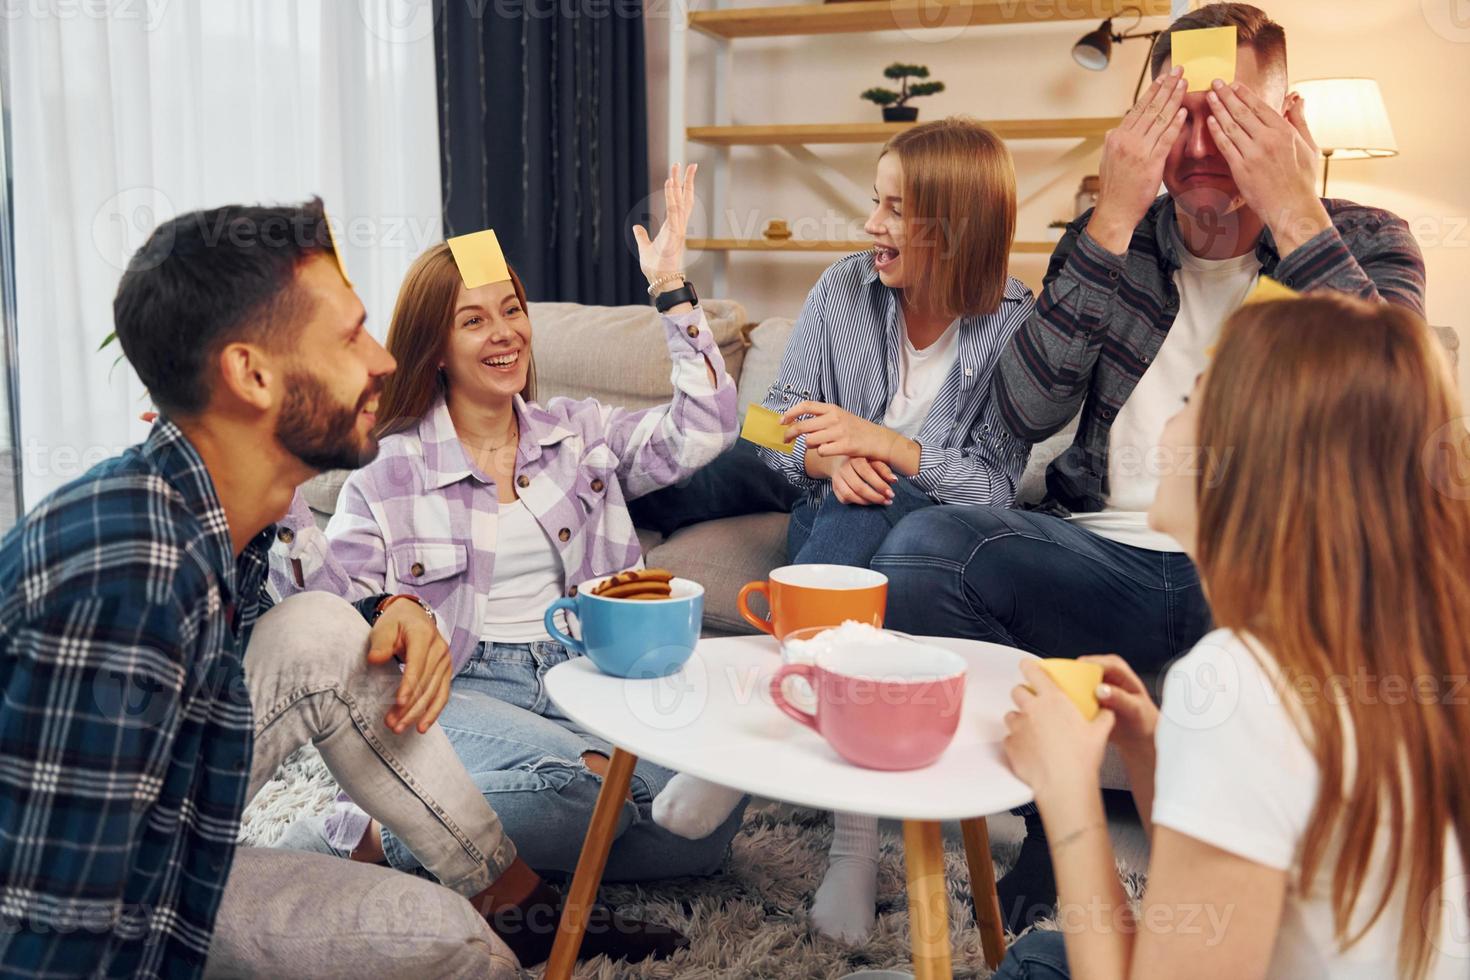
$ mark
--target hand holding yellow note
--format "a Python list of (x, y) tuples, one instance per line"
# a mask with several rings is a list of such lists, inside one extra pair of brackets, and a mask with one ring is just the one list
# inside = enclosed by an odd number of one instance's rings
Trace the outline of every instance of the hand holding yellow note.
[(1101, 709), (1096, 696), (1096, 689), (1103, 679), (1103, 668), (1096, 663), (1063, 658), (1047, 658), (1040, 661), (1040, 666), (1063, 691), (1088, 721), (1096, 717)]
[(1188, 92), (1200, 92), (1209, 90), (1214, 79), (1218, 78), (1229, 84), (1235, 80), (1237, 45), (1237, 28), (1233, 26), (1198, 29), (1177, 32), (1170, 35), (1172, 65), (1183, 66)]
[(741, 434), (741, 438), (761, 446), (778, 452), (789, 453), (793, 452), (793, 444), (785, 441), (785, 427), (781, 423), (781, 414), (753, 403), (748, 408)]
[(494, 230), (487, 230), (448, 239), (447, 243), (467, 289), (473, 289), (490, 283), (508, 281), (511, 277), (508, 266)]

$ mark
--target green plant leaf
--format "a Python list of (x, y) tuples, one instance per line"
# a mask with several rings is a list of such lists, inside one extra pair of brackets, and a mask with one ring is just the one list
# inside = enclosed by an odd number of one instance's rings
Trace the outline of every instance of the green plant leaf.
[(901, 95), (886, 88), (876, 87), (863, 92), (860, 97), (881, 106), (887, 106), (899, 101)]
[(927, 82), (915, 84), (909, 87), (908, 95), (910, 98), (914, 97), (930, 95), (943, 91), (945, 87), (943, 82)]
[(100, 352), (106, 348), (117, 340), (117, 336), (115, 331), (113, 331), (104, 339), (97, 349)]

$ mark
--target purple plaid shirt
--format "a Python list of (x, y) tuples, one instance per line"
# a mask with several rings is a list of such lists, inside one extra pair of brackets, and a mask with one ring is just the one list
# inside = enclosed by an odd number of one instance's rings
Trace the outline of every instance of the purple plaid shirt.
[[(496, 484), (468, 460), (442, 397), (414, 429), (383, 439), (377, 459), (348, 478), (325, 534), (318, 530), (299, 493), (281, 527), (288, 530), (273, 550), (272, 583), (282, 596), (307, 589), (329, 591), (353, 600), (379, 593), (414, 593), (434, 606), (457, 669), (466, 662), (481, 637), (480, 603), (495, 578), (495, 552), (475, 546), (477, 522), (496, 520), (499, 506)], [(737, 424), (737, 393), (702, 311), (662, 318), (672, 359), (673, 400), (670, 404), (639, 411), (605, 406), (594, 400), (551, 399), (544, 407), (515, 398), (520, 429), (516, 468), (517, 494), (561, 552), (564, 588), (640, 564), (643, 556), (626, 501), (676, 483), (704, 467), (734, 442)], [(713, 365), (719, 385), (710, 386), (705, 358)]]

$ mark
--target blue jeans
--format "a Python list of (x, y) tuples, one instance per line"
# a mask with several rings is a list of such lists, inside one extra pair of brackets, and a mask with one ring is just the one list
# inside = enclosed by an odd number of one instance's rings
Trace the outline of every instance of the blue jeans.
[(636, 527), (654, 529), (667, 537), (683, 527), (703, 522), (747, 514), (767, 512), (789, 513), (802, 495), (781, 473), (769, 467), (760, 457), (754, 444), (740, 439), (735, 445), (690, 477), (674, 485), (630, 501), (628, 507)]
[(794, 507), (788, 527), (788, 552), (792, 564), (835, 564), (866, 567), (892, 530), (906, 516), (924, 508), (933, 507), (934, 501), (905, 478), (900, 478), (894, 486), (895, 498), (889, 505), (857, 505), (843, 503), (830, 491), (818, 505), (805, 498)]
[(1193, 562), (1183, 553), (1158, 552), (1117, 543), (1062, 519), (1030, 511), (976, 506), (937, 506), (908, 516), (888, 537), (870, 565), (890, 578), (886, 626), (912, 634), (966, 637), (1005, 644), (1044, 656), (1067, 657), (1106, 652), (1118, 653), (1141, 674), (1157, 673), (1172, 659), (1186, 652), (1210, 629), (1210, 613)]
[[(583, 763), (583, 753), (611, 754), (612, 745), (580, 729), (549, 700), (543, 681), (547, 671), (573, 656), (560, 643), (548, 641), (525, 644), (480, 644), (452, 683), (451, 696), (438, 720), (456, 753), (498, 816), (505, 832), (529, 867), (541, 873), (574, 871), (603, 780)], [(708, 875), (720, 868), (743, 817), (745, 800), (713, 834), (695, 842), (667, 832), (652, 821), (652, 801), (674, 775), (667, 769), (640, 759), (631, 781), (632, 800), (624, 802), (604, 878), (609, 881), (632, 881)], [(388, 864), (402, 870), (416, 870), (420, 863), (386, 827), (381, 834)]]
[(1070, 980), (1065, 951), (1064, 934), (1058, 931), (1035, 930), (1026, 934), (1010, 947), (1004, 960), (990, 980)]

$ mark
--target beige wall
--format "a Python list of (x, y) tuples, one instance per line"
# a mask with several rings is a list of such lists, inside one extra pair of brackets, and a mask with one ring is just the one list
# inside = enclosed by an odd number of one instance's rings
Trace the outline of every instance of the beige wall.
[[(1429, 275), (1428, 312), (1432, 323), (1455, 326), (1462, 336), (1462, 389), (1470, 386), (1470, 276), (1470, 125), (1465, 122), (1470, 90), (1470, 6), (1463, 0), (1293, 0), (1267, 8), (1288, 30), (1293, 79), (1359, 74), (1379, 79), (1402, 153), (1394, 159), (1334, 163), (1329, 194), (1390, 208), (1410, 222), (1424, 250)], [(881, 68), (895, 59), (927, 64), (948, 91), (919, 101), (922, 119), (963, 112), (984, 119), (1109, 115), (1126, 109), (1147, 45), (1141, 40), (1114, 47), (1113, 65), (1101, 74), (1082, 70), (1069, 57), (1070, 44), (1096, 24), (1080, 22), (973, 29), (952, 37), (942, 31), (802, 38), (753, 39), (734, 41), (734, 123), (863, 122), (877, 118), (877, 108), (857, 98), (862, 89), (882, 83)], [(805, 237), (859, 235), (867, 199), (829, 193), (779, 148), (737, 147), (732, 152), (731, 202), (738, 225), (759, 230), (769, 218), (814, 220)], [(1018, 238), (1041, 239), (1050, 220), (1069, 217), (1079, 179), (1096, 168), (1096, 153), (1062, 160), (1076, 141), (1012, 143), (1022, 187)], [(807, 291), (833, 255), (792, 256), (756, 253), (732, 256), (728, 293), (745, 304), (753, 318), (796, 314)], [(668, 165), (665, 138), (668, 3), (648, 6), (651, 167), (656, 175)], [(688, 112), (692, 125), (713, 121), (713, 41), (691, 31)], [(813, 148), (860, 188), (870, 188), (877, 146)], [(1045, 257), (1016, 256), (1011, 272), (1039, 290)], [(708, 262), (694, 261), (695, 281), (709, 285)], [(693, 162), (708, 160), (706, 148), (690, 145)], [(700, 195), (707, 204), (712, 183), (701, 173)], [(707, 215), (699, 215), (693, 234), (705, 234)]]

